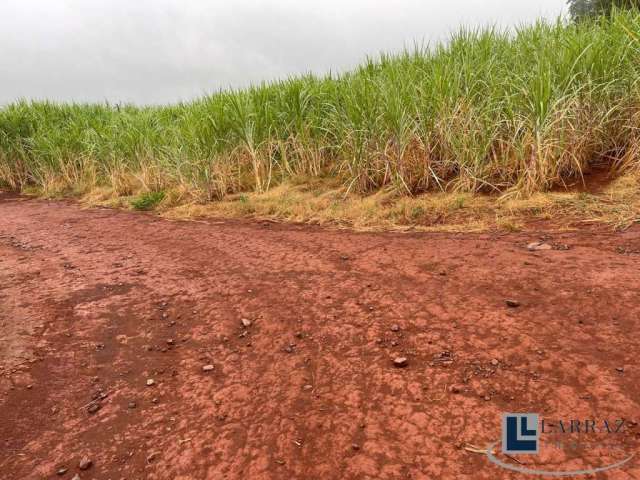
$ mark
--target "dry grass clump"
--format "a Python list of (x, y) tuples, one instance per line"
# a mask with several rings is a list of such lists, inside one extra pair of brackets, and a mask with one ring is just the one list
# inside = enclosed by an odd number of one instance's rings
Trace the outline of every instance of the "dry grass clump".
[[(482, 231), (490, 229), (517, 231), (538, 220), (551, 220), (559, 228), (575, 228), (578, 224), (599, 223), (618, 229), (623, 229), (640, 222), (640, 174), (629, 174), (617, 178), (596, 194), (578, 191), (539, 192), (526, 197), (512, 197), (489, 194), (475, 194), (460, 192), (432, 192), (409, 197), (389, 189), (365, 196), (346, 192), (345, 187), (319, 183), (312, 186), (284, 183), (263, 193), (255, 192), (231, 195), (220, 201), (208, 203), (183, 201), (164, 204), (161, 209), (162, 215), (174, 219), (196, 219), (200, 217), (234, 218), (239, 217), (300, 222), (368, 230), (465, 231)], [(93, 202), (114, 205), (112, 200)]]

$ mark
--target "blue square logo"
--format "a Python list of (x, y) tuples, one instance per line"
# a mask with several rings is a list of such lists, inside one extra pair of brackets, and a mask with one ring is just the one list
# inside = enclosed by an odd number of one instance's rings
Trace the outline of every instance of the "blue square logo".
[(539, 454), (539, 429), (538, 425), (539, 415), (532, 413), (521, 414), (513, 413), (505, 413), (502, 418), (502, 452), (506, 454), (516, 455), (523, 454)]

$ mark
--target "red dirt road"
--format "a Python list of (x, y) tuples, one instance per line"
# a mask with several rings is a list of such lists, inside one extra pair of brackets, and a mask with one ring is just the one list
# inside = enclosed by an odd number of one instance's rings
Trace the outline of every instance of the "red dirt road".
[[(617, 233), (591, 228), (573, 234), (545, 231), (510, 234), (367, 234), (244, 221), (172, 222), (148, 215), (101, 209), (85, 210), (72, 203), (37, 201), (2, 194), (0, 208), (0, 478), (162, 479), (472, 479), (527, 478), (490, 464), (486, 455), (470, 451), (501, 439), (502, 412), (535, 412), (547, 419), (625, 419), (624, 429), (612, 435), (630, 453), (638, 448), (640, 407), (640, 228)], [(552, 464), (538, 465), (536, 459), (502, 459), (512, 464), (563, 470), (610, 463), (623, 457), (619, 452), (549, 453)], [(640, 457), (620, 468), (591, 478), (640, 479)], [(532, 252), (525, 247), (542, 236), (555, 249)], [(393, 368), (394, 357), (408, 357), (408, 368)], [(82, 472), (77, 465), (85, 454), (94, 464)], [(504, 300), (516, 299), (521, 306), (509, 309)]]

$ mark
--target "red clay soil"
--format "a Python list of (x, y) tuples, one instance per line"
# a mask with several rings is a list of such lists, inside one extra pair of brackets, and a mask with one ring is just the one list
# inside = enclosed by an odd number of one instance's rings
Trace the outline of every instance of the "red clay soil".
[[(562, 470), (609, 464), (636, 450), (640, 439), (640, 340), (640, 228), (620, 233), (593, 227), (562, 234), (548, 226), (524, 233), (450, 234), (358, 233), (253, 221), (168, 221), (151, 215), (104, 209), (83, 209), (71, 202), (48, 202), (3, 194), (0, 203), (0, 479), (80, 478), (85, 479), (472, 479), (526, 478), (493, 465), (480, 450), (500, 439), (502, 412), (536, 412), (552, 426), (562, 419), (626, 420), (621, 430), (606, 437), (618, 443), (619, 450), (599, 446), (547, 454), (546, 458), (498, 456), (511, 465)], [(640, 457), (622, 467), (590, 478), (640, 479)], [(542, 239), (553, 249), (531, 252), (528, 243)], [(393, 359), (406, 356), (409, 366), (396, 369)], [(81, 471), (78, 464), (85, 455), (93, 464)]]

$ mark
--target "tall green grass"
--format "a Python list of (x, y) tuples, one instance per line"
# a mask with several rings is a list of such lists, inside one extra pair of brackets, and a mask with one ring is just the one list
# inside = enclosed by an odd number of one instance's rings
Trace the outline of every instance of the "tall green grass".
[(640, 74), (640, 14), (629, 12), (578, 24), (540, 22), (509, 32), (492, 29), (458, 31), (446, 44), (369, 61), (350, 73), (320, 78), (308, 75), (237, 91), (224, 91), (192, 102), (162, 107), (146, 107), (21, 101), (0, 109), (0, 182), (18, 190), (27, 186), (81, 190), (108, 185), (120, 194), (180, 187), (204, 200), (222, 198), (225, 194), (242, 191), (264, 191), (288, 178), (338, 177), (350, 191), (367, 192), (389, 186), (411, 195), (435, 189), (475, 192), (488, 191), (527, 193), (548, 189), (580, 175), (596, 163), (605, 163), (614, 169), (639, 168)]

